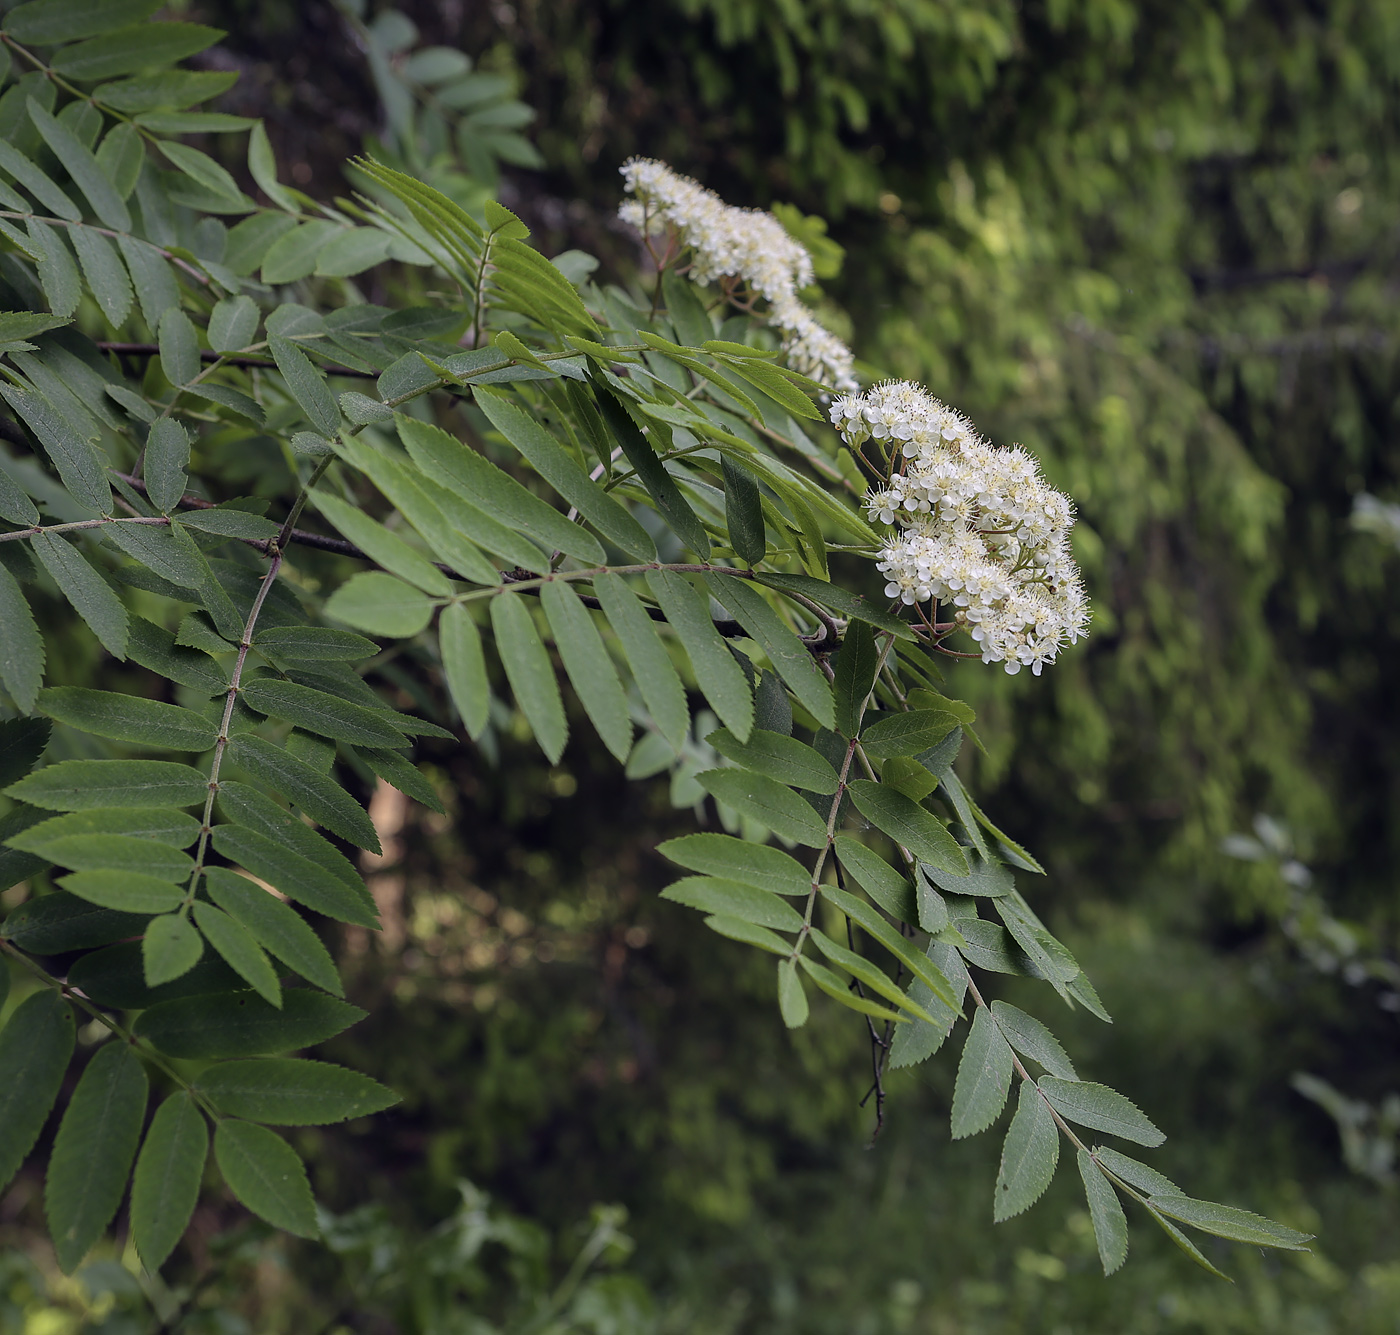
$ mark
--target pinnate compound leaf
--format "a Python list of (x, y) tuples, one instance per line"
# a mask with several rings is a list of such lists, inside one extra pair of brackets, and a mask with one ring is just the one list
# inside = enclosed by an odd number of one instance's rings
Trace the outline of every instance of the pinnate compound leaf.
[(155, 1272), (169, 1256), (187, 1227), (198, 1199), (199, 1189), (208, 1152), (209, 1137), (206, 1121), (189, 1094), (181, 1090), (167, 1097), (155, 1114), (140, 1153), (133, 1178), (130, 1209), (132, 1233), (141, 1261), (148, 1271)]
[(439, 642), (445, 680), (454, 704), (470, 736), (474, 739), (480, 735), (489, 719), (490, 691), (480, 633), (464, 605), (453, 603), (443, 609), (439, 626)]
[(281, 1008), (282, 996), (280, 982), (267, 957), (252, 935), (234, 919), (213, 905), (197, 901), (193, 905), (193, 916), (199, 930), (218, 953), (270, 1005)]
[(0, 1191), (7, 1187), (33, 1146), (56, 1099), (75, 1044), (76, 1027), (72, 1010), (53, 989), (40, 989), (20, 1003), (0, 1032), (0, 1070), (5, 1073), (0, 1085)]
[(1126, 1218), (1115, 1189), (1087, 1151), (1080, 1147), (1077, 1151), (1077, 1163), (1084, 1186), (1097, 1246), (1105, 1276), (1110, 1275), (1120, 1268), (1126, 1259), (1128, 1248), (1128, 1231)]
[(880, 830), (908, 850), (920, 861), (964, 875), (968, 873), (968, 864), (962, 849), (939, 821), (918, 804), (889, 786), (866, 780), (855, 780), (848, 785), (849, 791), (858, 810)]
[(707, 572), (703, 578), (712, 596), (726, 608), (768, 656), (778, 674), (805, 708), (824, 728), (835, 727), (834, 702), (831, 687), (796, 634), (786, 626), (766, 600), (745, 580)]
[(377, 918), (364, 899), (330, 871), (294, 853), (265, 835), (236, 824), (214, 826), (212, 838), (215, 848), (226, 856), (237, 861), (254, 875), (274, 886), (290, 898), (328, 916), (372, 929), (378, 929)]
[(1071, 1081), (1047, 1074), (1038, 1083), (1042, 1092), (1057, 1112), (1068, 1121), (1112, 1134), (1149, 1147), (1160, 1145), (1167, 1138), (1129, 1099), (1104, 1085), (1093, 1082)]
[(1013, 1071), (1013, 1052), (986, 1009), (978, 1006), (958, 1068), (951, 1114), (951, 1133), (954, 1140), (981, 1133), (1000, 1116), (1008, 1095)]
[(205, 884), (211, 899), (230, 916), (244, 926), (263, 948), (296, 973), (336, 996), (343, 996), (343, 987), (331, 956), (311, 927), (295, 910), (248, 879), (224, 868), (211, 868), (205, 870)]
[(838, 775), (828, 760), (811, 747), (791, 737), (756, 727), (745, 742), (741, 742), (726, 728), (711, 734), (705, 740), (724, 756), (743, 768), (785, 784), (823, 795), (835, 795), (839, 783)]
[(0, 623), (6, 630), (0, 641), (0, 683), (9, 693), (21, 710), (27, 713), (33, 710), (42, 684), (45, 661), (44, 645), (31, 611), (20, 586), (8, 569), (0, 564)]
[(810, 805), (785, 786), (760, 775), (735, 769), (708, 770), (696, 776), (696, 782), (720, 802), (756, 820), (781, 837), (811, 847), (823, 847), (827, 838), (827, 830)]
[(1178, 1195), (1153, 1195), (1150, 1207), (1162, 1214), (1200, 1230), (1232, 1241), (1293, 1251), (1308, 1251), (1306, 1244), (1313, 1236), (1290, 1228), (1248, 1211)]
[(259, 713), (283, 719), (311, 732), (350, 744), (393, 748), (404, 744), (404, 736), (377, 712), (325, 692), (288, 681), (264, 679), (247, 682), (241, 693), (242, 700)]
[(392, 575), (377, 571), (358, 573), (334, 592), (324, 608), (328, 617), (370, 633), (395, 638), (410, 638), (425, 630), (432, 618), (434, 604), (424, 593)]
[(793, 908), (773, 893), (733, 881), (710, 877), (692, 876), (673, 883), (661, 892), (662, 898), (694, 908), (708, 914), (717, 914), (765, 927), (792, 932), (800, 931), (804, 920)]
[(144, 476), (148, 496), (154, 506), (163, 513), (168, 513), (177, 507), (185, 491), (190, 453), (189, 435), (181, 423), (169, 417), (160, 417), (151, 425), (146, 445)]
[(657, 851), (682, 867), (778, 894), (796, 896), (808, 894), (811, 888), (810, 874), (796, 859), (776, 848), (756, 844), (718, 833), (700, 833), (672, 839), (660, 844)]
[(231, 1118), (222, 1120), (216, 1126), (214, 1149), (219, 1169), (234, 1196), (248, 1209), (276, 1227), (307, 1239), (319, 1236), (315, 1205), (302, 1161), (284, 1139), (265, 1127)]
[(548, 581), (540, 588), (540, 598), (562, 662), (579, 699), (605, 744), (618, 760), (625, 762), (631, 749), (633, 732), (626, 701), (616, 669), (588, 612), (568, 582)]
[(278, 1055), (307, 1047), (329, 1039), (365, 1017), (364, 1010), (323, 994), (302, 988), (285, 992), (281, 1009), (249, 992), (222, 992), (158, 1002), (137, 1017), (133, 1032), (171, 1057), (206, 1060)]
[(380, 842), (368, 815), (337, 782), (290, 754), (282, 747), (251, 732), (234, 737), (226, 753), (229, 761), (245, 769), (334, 833), (352, 843), (376, 853), (380, 852)]
[(212, 749), (217, 738), (217, 726), (210, 720), (185, 708), (139, 697), (81, 687), (46, 688), (40, 692), (38, 706), (49, 717), (85, 732), (117, 740), (189, 752), (200, 752)]
[(147, 925), (142, 945), (144, 968), (147, 986), (154, 987), (177, 979), (194, 967), (203, 954), (203, 942), (196, 930), (182, 914), (168, 913), (152, 919)]
[(229, 1115), (277, 1125), (324, 1125), (378, 1112), (400, 1101), (397, 1094), (368, 1077), (340, 1066), (305, 1059), (265, 1058), (225, 1062), (203, 1071), (194, 1085), (213, 1105)]
[(530, 614), (519, 595), (508, 593), (492, 600), (490, 609), (497, 649), (516, 700), (542, 749), (552, 763), (557, 763), (567, 741), (568, 727), (558, 684), (549, 658)]
[(142, 808), (187, 807), (202, 803), (208, 795), (208, 779), (193, 767), (172, 762), (139, 760), (68, 760), (45, 766), (6, 790), (6, 795), (36, 806), (65, 812), (123, 805)]
[(706, 603), (695, 588), (675, 572), (658, 570), (647, 573), (647, 582), (668, 622), (679, 638), (689, 657), (698, 685), (721, 720), (739, 741), (747, 741), (753, 727), (754, 711), (753, 695), (743, 672), (715, 628)]
[(658, 632), (657, 624), (622, 577), (609, 572), (593, 579), (594, 589), (626, 656), (644, 700), (665, 739), (675, 751), (679, 751), (689, 731), (690, 719), (683, 685)]
[(70, 1275), (116, 1214), (138, 1144), (148, 1096), (148, 1081), (142, 1064), (126, 1043), (111, 1040), (97, 1051), (83, 1073), (58, 1130), (46, 1178), (45, 1201), (48, 1224), (61, 1270)]
[(994, 1221), (998, 1223), (1023, 1212), (1039, 1199), (1053, 1178), (1059, 1155), (1059, 1132), (1049, 1108), (1031, 1081), (1023, 1080), (1020, 1085), (1017, 1107), (1004, 1142), (994, 1199)]

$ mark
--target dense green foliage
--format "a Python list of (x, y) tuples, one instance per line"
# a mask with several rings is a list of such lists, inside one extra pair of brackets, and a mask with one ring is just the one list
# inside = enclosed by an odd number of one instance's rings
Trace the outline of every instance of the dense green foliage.
[[(547, 237), (604, 255), (607, 277), (627, 275), (632, 245), (601, 222), (618, 197), (610, 169), (634, 148), (668, 157), (741, 203), (787, 199), (830, 218), (848, 263), (825, 277), (870, 365), (922, 378), (1000, 437), (1026, 439), (1081, 505), (1080, 548), (1100, 613), (1093, 640), (1037, 683), (954, 668), (990, 756), (963, 760), (1003, 825), (1029, 834), (1054, 874), (1037, 886), (1118, 1015), (1117, 1037), (1064, 1033), (1082, 1068), (1120, 1080), (1173, 1132), (1206, 1122), (1214, 1131), (1162, 1167), (1234, 1197), (1248, 1157), (1260, 1164), (1254, 1198), (1310, 1232), (1317, 1224), (1290, 1181), (1323, 1179), (1284, 1152), (1303, 1115), (1280, 1107), (1291, 1070), (1323, 1071), (1344, 1090), (1377, 1100), (1396, 1080), (1380, 1063), (1353, 1070), (1394, 1021), (1370, 1002), (1386, 979), (1394, 735), (1378, 652), (1395, 630), (1383, 548), (1344, 527), (1351, 492), (1393, 487), (1385, 446), (1393, 349), (1381, 288), (1387, 135), (1384, 12), (1229, 16), (1113, 4), (1066, 12), (923, 4), (886, 8), (691, 4), (641, 11), (525, 5), (491, 32), (433, 34), (490, 55), (480, 91), (487, 117), (414, 115), (413, 31), (393, 17), (358, 32), (384, 118), (368, 147), (479, 211), (504, 160), (536, 166), (504, 73), (519, 64), (558, 196), (598, 201), (598, 214), (563, 208), (528, 175), (505, 197)], [(406, 1094), (410, 1106), (339, 1142), (296, 1133), (322, 1196), (338, 1210), (363, 1202), (366, 1171), (386, 1190), (411, 1163), (413, 1188), (384, 1213), (325, 1223), (313, 1288), (347, 1295), (339, 1313), (392, 1310), (402, 1328), (436, 1329), (466, 1306), (513, 1330), (549, 1306), (579, 1329), (651, 1329), (650, 1301), (629, 1279), (574, 1287), (614, 1234), (569, 1232), (593, 1199), (632, 1204), (665, 1328), (1027, 1329), (1120, 1320), (1078, 1277), (1097, 1262), (1086, 1210), (1013, 1223), (993, 1247), (966, 1222), (985, 1214), (986, 1162), (973, 1199), (927, 1122), (953, 1095), (951, 1068), (922, 1096), (905, 1080), (874, 1165), (841, 1166), (863, 1036), (826, 1018), (788, 1039), (770, 1022), (772, 977), (652, 898), (666, 876), (648, 846), (690, 828), (665, 798), (626, 790), (578, 713), (563, 769), (538, 767), (519, 715), (459, 694), (479, 750), (428, 737), (417, 748), (451, 821), (393, 808), (375, 819), (401, 845), (369, 880), (389, 932), (370, 950), (352, 931), (343, 963), (351, 996), (374, 1014), (326, 1050)], [(1160, 1328), (1281, 1328), (1276, 1303), (1343, 1330), (1383, 1324), (1395, 1276), (1377, 1265), (1354, 1282), (1329, 1263), (1251, 1272), (1241, 1298), (1184, 1287), (1167, 1254), (1150, 1253), (1129, 1294), (1161, 1294)], [(213, 408), (190, 472), (213, 498), (294, 495), (286, 448)], [(149, 692), (149, 678), (101, 668), (49, 589), (35, 604), (50, 641), (50, 682)], [(240, 379), (284, 438), (330, 411), (295, 357), (270, 348), (279, 369)], [(342, 278), (303, 278), (307, 306), (443, 304), (416, 276)], [(1304, 895), (1278, 841), (1220, 857), (1216, 840), (1261, 808), (1285, 815), (1320, 872), (1321, 895)], [(289, 31), (355, 32), (336, 17), (230, 8), (231, 50), (297, 46)], [(234, 1226), (196, 1306), (238, 1305), (242, 1281), (284, 1246)], [(374, 678), (396, 706), (455, 726), (427, 659), (410, 648)], [(1366, 1256), (1382, 1214), (1337, 1185), (1313, 1195), (1330, 1213), (1324, 1254)], [(131, 324), (161, 355), (125, 366), (139, 395), (161, 405), (178, 382), (179, 336)], [(396, 590), (341, 609), (379, 635), (409, 633), (427, 600)], [(295, 550), (299, 593), (315, 602), (358, 566)], [(465, 1171), (559, 1231), (548, 1235), (454, 1187)], [(118, 1273), (96, 1269), (92, 1312), (145, 1306)], [(1357, 1003), (1294, 958), (1294, 942), (1323, 970), (1364, 963)], [(298, 1321), (310, 1293), (265, 1294), (261, 1324)], [(366, 90), (351, 41), (317, 83)], [(233, 125), (203, 142), (251, 190)], [(397, 1267), (423, 1230), (445, 1219), (423, 1266)], [(348, 839), (337, 824), (248, 763), (246, 772)], [(539, 673), (535, 730), (547, 744), (555, 707)], [(209, 227), (187, 249), (206, 272), (221, 258)], [(930, 1227), (940, 1277), (962, 1276), (951, 1300), (927, 1270)], [(340, 181), (293, 172), (316, 198), (344, 189)], [(203, 527), (194, 536), (219, 561), (242, 559)], [(397, 546), (379, 564), (432, 578)], [(349, 264), (381, 253), (349, 231)], [(839, 580), (864, 588), (860, 567), (838, 560)], [(1213, 927), (1225, 954), (1192, 942)], [(374, 778), (340, 769), (354, 791)]]

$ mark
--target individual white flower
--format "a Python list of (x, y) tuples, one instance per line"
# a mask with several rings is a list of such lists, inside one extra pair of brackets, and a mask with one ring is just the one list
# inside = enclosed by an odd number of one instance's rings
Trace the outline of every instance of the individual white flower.
[(1070, 499), (1044, 482), (1034, 458), (1021, 448), (1000, 449), (979, 437), (970, 422), (911, 381), (886, 381), (860, 394), (843, 394), (828, 410), (834, 426), (850, 445), (872, 438), (883, 443), (893, 471), (884, 486), (871, 489), (864, 502), (870, 520), (894, 528), (880, 552), (877, 567), (886, 577), (886, 595), (911, 606), (931, 600), (949, 607), (977, 646), (985, 663), (1001, 662), (1011, 675), (1028, 666), (1035, 675), (1088, 629), (1089, 606), (1068, 539), (1075, 517)]
[(768, 320), (781, 335), (784, 353), (793, 369), (845, 392), (858, 390), (851, 350), (819, 323), (797, 295), (815, 279), (810, 254), (771, 213), (726, 205), (718, 195), (656, 160), (632, 158), (620, 168), (627, 191), (635, 197), (622, 203), (618, 216), (648, 235), (674, 228), (682, 245), (691, 251), (690, 277), (702, 286), (723, 278), (739, 279), (769, 303)]

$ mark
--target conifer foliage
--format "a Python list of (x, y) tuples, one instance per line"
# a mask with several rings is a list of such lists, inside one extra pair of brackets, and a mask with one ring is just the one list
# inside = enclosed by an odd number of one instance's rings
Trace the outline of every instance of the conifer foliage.
[[(364, 1017), (342, 994), (331, 924), (374, 929), (377, 909), (352, 860), (379, 840), (347, 783), (386, 782), (432, 807), (438, 796), (412, 760), (415, 737), (490, 739), (516, 716), (555, 762), (580, 716), (634, 773), (672, 769), (679, 801), (712, 799), (722, 828), (681, 836), (662, 850), (685, 874), (664, 892), (721, 935), (775, 957), (775, 1000), (787, 1026), (835, 1022), (817, 992), (866, 1017), (881, 1072), (927, 1060), (959, 1030), (953, 1136), (988, 1130), (1017, 1091), (994, 1195), (996, 1219), (1021, 1213), (1043, 1193), (1070, 1141), (1107, 1272), (1126, 1256), (1125, 1196), (1209, 1268), (1180, 1225), (1256, 1245), (1301, 1249), (1306, 1237), (1242, 1211), (1199, 1201), (1088, 1133), (1155, 1147), (1164, 1136), (1124, 1095), (1083, 1078), (1041, 1020), (982, 995), (979, 971), (1028, 974), (1107, 1021), (1090, 981), (1019, 890), (1043, 869), (980, 810), (953, 766), (974, 735), (972, 710), (942, 693), (936, 657), (967, 624), (952, 586), (937, 585), (926, 616), (843, 587), (830, 563), (848, 552), (877, 559), (887, 538), (859, 510), (872, 478), (825, 424), (833, 389), (784, 365), (779, 337), (742, 294), (689, 281), (684, 236), (673, 230), (652, 291), (594, 284), (588, 255), (542, 256), (520, 219), (459, 176), (367, 156), (349, 166), (354, 195), (323, 204), (282, 182), (262, 125), (200, 109), (232, 76), (180, 66), (222, 35), (192, 22), (150, 22), (155, 0), (33, 0), (0, 19), (0, 788), (0, 887), (30, 886), (0, 931), (17, 998), (0, 1030), (0, 1181), (8, 1185), (53, 1119), (44, 1201), (59, 1263), (71, 1272), (127, 1202), (139, 1258), (155, 1271), (178, 1245), (213, 1161), (227, 1190), (273, 1226), (313, 1238), (318, 1217), (304, 1164), (276, 1129), (370, 1117), (397, 1099), (369, 1075), (298, 1055)], [(226, 168), (183, 136), (246, 134), (250, 197)], [(403, 65), (479, 107), (461, 62), (425, 50)], [(107, 690), (68, 684), (75, 643), (85, 645)]]

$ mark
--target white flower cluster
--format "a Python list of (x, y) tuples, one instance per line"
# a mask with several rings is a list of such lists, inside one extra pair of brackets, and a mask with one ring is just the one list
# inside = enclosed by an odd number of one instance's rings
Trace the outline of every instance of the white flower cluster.
[(636, 197), (621, 205), (618, 216), (643, 232), (660, 233), (673, 226), (682, 244), (692, 251), (690, 277), (700, 285), (724, 278), (737, 278), (769, 303), (768, 320), (782, 335), (784, 353), (793, 369), (845, 392), (858, 390), (851, 351), (816, 320), (797, 294), (814, 281), (811, 257), (771, 213), (728, 206), (718, 195), (656, 160), (632, 158), (621, 169), (627, 191)]
[(899, 527), (882, 549), (878, 567), (887, 577), (886, 595), (912, 605), (932, 599), (954, 609), (954, 618), (978, 643), (984, 663), (1004, 662), (1008, 674), (1028, 665), (1037, 676), (1063, 645), (1086, 633), (1090, 608), (1068, 542), (1074, 516), (1070, 499), (1044, 482), (1034, 459), (1021, 448), (999, 449), (979, 437), (969, 421), (911, 381), (883, 382), (864, 393), (841, 396), (830, 405), (830, 417), (838, 432), (855, 449), (869, 439), (878, 442), (891, 468), (886, 486), (869, 491), (865, 503), (871, 521)]

